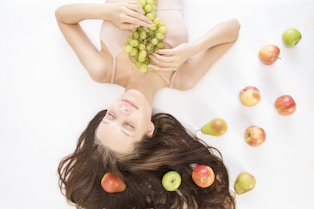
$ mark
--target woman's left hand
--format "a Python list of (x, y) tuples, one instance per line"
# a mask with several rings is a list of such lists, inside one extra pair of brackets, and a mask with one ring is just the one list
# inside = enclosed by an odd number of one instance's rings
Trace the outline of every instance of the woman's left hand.
[(150, 64), (148, 67), (151, 69), (158, 71), (175, 71), (189, 58), (190, 54), (188, 49), (188, 45), (189, 44), (185, 43), (171, 49), (161, 49), (157, 51), (153, 54), (150, 57), (154, 64)]

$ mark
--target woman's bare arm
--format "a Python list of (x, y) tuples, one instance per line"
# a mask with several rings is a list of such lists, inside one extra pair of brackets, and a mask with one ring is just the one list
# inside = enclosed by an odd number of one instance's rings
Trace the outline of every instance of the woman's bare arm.
[(237, 40), (240, 27), (239, 23), (236, 19), (232, 19), (220, 23), (216, 25), (212, 28), (205, 34), (193, 42), (187, 43), (182, 44), (174, 48), (170, 49), (163, 49), (159, 50), (154, 54), (152, 56), (153, 62), (154, 60), (155, 65), (149, 66), (155, 70), (172, 71), (176, 71), (186, 60), (195, 55), (209, 51), (214, 47), (220, 45), (231, 43)]
[(175, 80), (173, 87), (177, 89), (184, 90), (192, 88), (207, 72), (212, 65), (235, 43), (238, 38), (240, 27), (240, 25), (236, 19), (232, 19), (219, 23), (198, 39), (192, 42), (182, 44), (172, 49), (163, 49), (154, 54), (152, 58), (156, 64), (150, 67), (156, 70), (173, 71), (177, 71)]
[(103, 20), (110, 21), (122, 29), (131, 29), (140, 25), (146, 26), (150, 24), (150, 20), (143, 15), (142, 7), (138, 4), (136, 0), (132, 0), (124, 2), (102, 3), (70, 4), (59, 7), (55, 12), (56, 19), (59, 27), (66, 40), (74, 51), (82, 64), (89, 74), (95, 81), (102, 82), (110, 82), (110, 77), (107, 68), (107, 61), (108, 57), (103, 51), (99, 51), (94, 45), (81, 27), (80, 22), (87, 20)]

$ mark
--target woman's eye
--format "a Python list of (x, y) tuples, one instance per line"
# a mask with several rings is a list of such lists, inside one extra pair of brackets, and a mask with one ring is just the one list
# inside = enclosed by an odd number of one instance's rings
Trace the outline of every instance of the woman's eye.
[(106, 117), (108, 119), (114, 119), (115, 117), (115, 115), (113, 113), (109, 112), (107, 112)]
[(134, 130), (135, 128), (132, 124), (128, 123), (125, 123), (125, 125), (126, 129), (130, 130)]

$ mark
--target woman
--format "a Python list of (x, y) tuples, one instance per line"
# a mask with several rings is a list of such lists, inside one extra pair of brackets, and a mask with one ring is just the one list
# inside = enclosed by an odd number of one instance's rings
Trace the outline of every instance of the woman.
[[(229, 190), (229, 179), (227, 171), (220, 154), (218, 150), (205, 144), (193, 134), (189, 132), (172, 116), (168, 114), (160, 113), (155, 114), (152, 119), (155, 129), (151, 137), (146, 136), (140, 141), (135, 144), (133, 150), (126, 154), (122, 154), (114, 151), (103, 145), (97, 138), (97, 130), (102, 122), (103, 118), (106, 114), (106, 109), (98, 113), (91, 121), (80, 137), (75, 151), (60, 162), (58, 172), (60, 179), (60, 187), (65, 194), (67, 200), (78, 208), (94, 209), (105, 208), (126, 209), (124, 208), (137, 209), (164, 209), (168, 208), (177, 209), (187, 208), (192, 209), (235, 209), (235, 201), (233, 196)], [(192, 179), (192, 172), (193, 166), (199, 164), (209, 165), (213, 169), (215, 177), (213, 184), (207, 188), (202, 188), (196, 185)], [(126, 185), (126, 189), (121, 192), (113, 193), (105, 192), (101, 186), (101, 179), (108, 171), (122, 178)], [(172, 170), (176, 171), (181, 175), (182, 181), (180, 187), (174, 192), (168, 191), (162, 187), (162, 178), (165, 173)]]
[[(179, 132), (178, 136), (174, 135), (173, 141), (180, 137), (191, 139), (196, 138), (185, 133), (183, 128), (176, 131), (178, 124), (169, 132), (161, 132), (167, 124), (161, 124), (152, 117), (152, 107), (154, 96), (159, 89), (169, 87), (181, 90), (186, 90), (192, 88), (208, 70), (237, 40), (240, 26), (235, 18), (218, 24), (197, 40), (189, 43), (182, 13), (182, 2), (178, 0), (159, 0), (157, 6), (157, 16), (163, 20), (168, 30), (164, 40), (165, 49), (159, 50), (150, 57), (154, 64), (149, 66), (154, 72), (141, 73), (129, 56), (122, 48), (131, 32), (130, 30), (140, 26), (149, 27), (152, 21), (145, 16), (141, 5), (136, 1), (109, 1), (105, 3), (72, 4), (59, 7), (56, 11), (56, 18), (61, 31), (92, 79), (101, 83), (112, 83), (125, 87), (125, 92), (110, 105), (107, 110), (102, 112), (94, 119), (83, 133), (74, 153), (60, 163), (59, 172), (61, 180), (60, 184), (65, 190), (67, 198), (79, 207), (90, 208), (120, 208), (124, 207), (137, 208), (158, 208), (169, 207), (180, 208), (184, 202), (193, 208), (199, 207), (204, 208), (199, 201), (190, 198), (187, 194), (198, 193), (193, 186), (185, 195), (182, 189), (178, 194), (173, 193), (162, 196), (155, 194), (150, 194), (146, 190), (141, 195), (148, 194), (140, 201), (137, 195), (142, 189), (134, 184), (144, 185), (154, 188), (153, 192), (160, 192), (154, 183), (160, 176), (159, 170), (163, 171), (179, 159), (174, 159), (170, 162), (150, 167), (153, 155), (149, 159), (150, 148), (143, 155), (137, 154), (146, 151), (142, 143), (163, 141), (172, 132)], [(110, 171), (121, 177), (128, 184), (126, 192), (113, 195), (108, 194), (102, 191), (98, 182), (100, 175), (97, 170), (103, 172)], [(97, 19), (104, 20), (100, 34), (101, 50), (94, 46), (80, 26), (80, 22), (89, 19)], [(215, 185), (215, 191), (227, 191), (228, 183)], [(222, 182), (227, 181), (227, 174), (219, 175), (216, 182)], [(133, 163), (146, 161), (143, 168), (137, 168), (140, 164)], [(149, 181), (137, 182), (147, 175), (149, 177)], [(169, 200), (167, 195), (177, 198), (175, 202)], [(232, 202), (229, 194), (224, 197), (228, 202)], [(167, 123), (175, 119), (169, 116), (170, 119), (163, 122)], [(207, 162), (212, 155), (207, 153)], [(223, 204), (218, 199), (216, 205)], [(156, 150), (164, 148), (157, 145)], [(189, 145), (184, 140), (183, 145)], [(193, 163), (199, 162), (195, 158)], [(124, 200), (129, 203), (124, 205)], [(170, 201), (174, 204), (170, 207)], [(219, 173), (218, 168), (214, 171)], [(87, 171), (82, 173), (81, 169)], [(205, 149), (203, 144), (201, 149)], [(188, 169), (184, 167), (184, 172)], [(161, 150), (157, 151), (156, 156)]]

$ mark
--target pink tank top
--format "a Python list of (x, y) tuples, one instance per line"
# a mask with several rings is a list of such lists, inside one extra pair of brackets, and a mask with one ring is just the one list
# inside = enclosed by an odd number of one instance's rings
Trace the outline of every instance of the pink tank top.
[[(183, 15), (182, 8), (182, 4), (181, 0), (158, 0), (157, 9), (157, 16), (160, 17), (165, 24), (167, 28), (167, 32), (164, 41), (167, 44), (172, 47), (175, 47), (179, 45), (188, 41), (188, 34), (184, 20)], [(106, 46), (110, 52), (113, 58), (113, 70), (111, 82), (112, 83), (114, 82), (116, 67), (116, 61), (117, 57), (122, 51), (122, 47), (126, 42), (127, 38), (131, 35), (131, 31), (121, 29), (117, 27), (112, 23), (108, 21), (104, 21), (101, 28), (100, 35), (101, 40)], [(115, 2), (119, 0), (108, 0), (105, 2)]]

